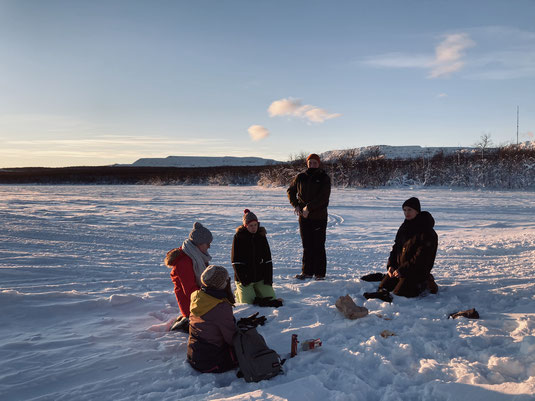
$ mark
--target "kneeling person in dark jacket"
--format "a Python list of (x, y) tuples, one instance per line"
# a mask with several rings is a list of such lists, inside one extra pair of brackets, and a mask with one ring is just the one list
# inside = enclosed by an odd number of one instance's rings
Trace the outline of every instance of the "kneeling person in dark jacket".
[(244, 209), (243, 225), (237, 228), (233, 240), (231, 254), (231, 259), (233, 267), (236, 286), (236, 290), (235, 294), (237, 302), (251, 304), (255, 303), (255, 299), (275, 300), (276, 296), (272, 286), (273, 282), (273, 267), (270, 249), (265, 228), (261, 226), (256, 215), (248, 209)]
[(426, 211), (422, 212), (418, 198), (412, 197), (402, 204), (405, 220), (398, 230), (392, 250), (387, 263), (387, 273), (379, 285), (379, 290), (391, 291), (397, 295), (408, 297), (416, 297), (426, 289), (429, 289), (431, 293), (436, 293), (438, 288), (430, 272), (434, 264), (438, 243), (438, 237), (433, 228), (435, 223), (431, 214)]
[(194, 292), (191, 297), (190, 330), (187, 353), (187, 359), (193, 368), (204, 373), (218, 373), (227, 371), (237, 367), (237, 363), (232, 346), (233, 335), (238, 331), (232, 309), (234, 300), (230, 287), (230, 281), (228, 273), (224, 267), (211, 265), (201, 274), (201, 289)]

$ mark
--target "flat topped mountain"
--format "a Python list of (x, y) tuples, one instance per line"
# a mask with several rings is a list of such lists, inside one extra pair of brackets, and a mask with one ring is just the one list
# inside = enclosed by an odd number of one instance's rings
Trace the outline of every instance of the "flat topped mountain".
[(271, 159), (267, 159), (256, 157), (233, 157), (229, 156), (221, 157), (197, 156), (169, 156), (165, 158), (142, 158), (132, 163), (132, 166), (145, 167), (205, 167), (228, 166), (258, 166), (281, 163), (279, 161)]

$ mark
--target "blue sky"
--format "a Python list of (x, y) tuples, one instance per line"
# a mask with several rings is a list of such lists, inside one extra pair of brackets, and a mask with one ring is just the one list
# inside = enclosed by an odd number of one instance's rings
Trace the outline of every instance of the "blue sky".
[(520, 107), (520, 141), (535, 140), (535, 0), (496, 1), (252, 1), (80, 1), (0, 0), (0, 167), (96, 165), (131, 163), (142, 157), (164, 157), (171, 155), (224, 156), (254, 156), (287, 160), (290, 155), (373, 145), (470, 146), (488, 133), (495, 144), (516, 143), (516, 108)]

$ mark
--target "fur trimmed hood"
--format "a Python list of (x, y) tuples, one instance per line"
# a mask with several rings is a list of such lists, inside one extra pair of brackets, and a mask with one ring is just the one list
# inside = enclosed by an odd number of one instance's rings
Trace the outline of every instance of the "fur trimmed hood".
[(181, 248), (175, 248), (169, 251), (168, 251), (164, 260), (165, 265), (170, 268), (172, 268), (176, 263), (178, 259), (183, 253), (183, 252)]

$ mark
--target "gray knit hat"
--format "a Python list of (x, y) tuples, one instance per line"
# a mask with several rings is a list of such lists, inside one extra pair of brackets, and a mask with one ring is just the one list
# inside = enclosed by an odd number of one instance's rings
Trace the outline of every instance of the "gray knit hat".
[(221, 266), (213, 265), (209, 265), (204, 271), (201, 276), (201, 282), (205, 287), (209, 287), (219, 289), (223, 289), (226, 287), (229, 276), (226, 268)]
[(258, 222), (258, 219), (256, 215), (248, 209), (245, 209), (244, 212), (243, 219), (243, 223), (245, 226), (249, 224), (250, 222), (254, 221)]
[(196, 245), (206, 244), (210, 244), (213, 239), (211, 232), (200, 223), (196, 221), (193, 225), (193, 228), (189, 235), (189, 239)]

